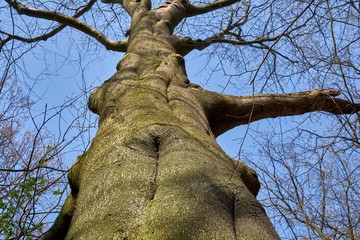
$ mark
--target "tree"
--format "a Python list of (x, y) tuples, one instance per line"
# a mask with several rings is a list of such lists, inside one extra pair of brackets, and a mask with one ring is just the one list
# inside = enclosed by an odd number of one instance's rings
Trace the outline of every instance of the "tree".
[[(255, 199), (260, 187), (255, 171), (239, 161), (234, 161), (226, 155), (216, 142), (216, 137), (234, 127), (263, 119), (297, 115), (317, 111), (324, 111), (335, 115), (352, 114), (359, 111), (360, 107), (351, 96), (350, 85), (345, 73), (340, 74), (345, 80), (348, 101), (338, 98), (342, 91), (325, 88), (300, 92), (277, 94), (255, 94), (245, 97), (221, 94), (207, 90), (190, 82), (186, 74), (184, 56), (195, 50), (209, 49), (219, 43), (237, 47), (232, 56), (231, 49), (218, 49), (237, 65), (242, 57), (241, 46), (264, 53), (257, 68), (250, 70), (254, 64), (250, 59), (257, 58), (256, 54), (243, 58), (245, 67), (237, 66), (252, 74), (249, 82), (254, 90), (258, 77), (268, 69), (273, 69), (264, 81), (260, 93), (266, 88), (271, 77), (293, 78), (297, 73), (289, 65), (289, 72), (277, 70), (279, 58), (296, 66), (300, 72), (310, 74), (324, 62), (310, 59), (316, 51), (301, 44), (303, 39), (312, 44), (318, 40), (308, 33), (319, 34), (315, 31), (325, 20), (333, 26), (335, 17), (330, 14), (330, 19), (318, 18), (323, 9), (330, 10), (335, 7), (328, 1), (291, 1), (285, 5), (288, 15), (280, 14), (282, 1), (276, 2), (222, 0), (211, 2), (168, 1), (153, 9), (149, 0), (123, 0), (105, 1), (109, 6), (99, 5), (95, 0), (91, 0), (84, 5), (73, 1), (63, 3), (41, 2), (31, 2), (21, 3), (16, 0), (5, 0), (19, 15), (60, 23), (39, 29), (29, 27), (26, 38), (16, 30), (2, 32), (1, 48), (14, 41), (33, 43), (53, 37), (67, 27), (71, 27), (96, 40), (107, 49), (126, 53), (118, 65), (116, 73), (93, 92), (89, 100), (89, 110), (99, 115), (99, 129), (89, 149), (79, 157), (68, 173), (71, 192), (52, 228), (44, 235), (45, 239), (279, 239), (261, 204)], [(130, 17), (130, 28), (124, 34), (125, 39), (120, 41), (111, 39), (98, 29), (112, 25), (117, 38), (119, 34), (114, 26), (119, 17), (107, 18), (101, 23), (96, 20), (100, 13), (106, 16), (105, 8), (120, 12), (121, 6)], [(350, 51), (326, 61), (357, 71)], [(185, 34), (188, 28), (199, 29), (198, 39), (186, 35), (176, 36), (173, 31)], [(359, 11), (354, 1), (343, 5), (355, 11)], [(351, 50), (356, 40), (348, 41), (346, 50)], [(312, 24), (318, 25), (316, 29), (307, 28)]]

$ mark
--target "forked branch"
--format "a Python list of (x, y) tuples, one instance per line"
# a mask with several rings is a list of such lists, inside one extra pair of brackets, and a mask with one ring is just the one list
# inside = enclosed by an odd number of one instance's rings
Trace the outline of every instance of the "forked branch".
[[(29, 38), (16, 35), (5, 32), (0, 30), (0, 33), (5, 35), (8, 37), (0, 41), (0, 52), (2, 48), (8, 41), (15, 39), (14, 40), (20, 41), (28, 43), (32, 43), (40, 41), (45, 41), (50, 38), (52, 37), (68, 26), (64, 24), (60, 24), (60, 25), (54, 28), (50, 31), (44, 34), (35, 37), (31, 37)], [(97, 0), (92, 0), (88, 3), (72, 16), (73, 18), (77, 18), (81, 16), (89, 10), (90, 10), (96, 1)]]
[(69, 26), (82, 32), (94, 38), (106, 47), (106, 49), (122, 52), (126, 52), (127, 40), (119, 41), (115, 41), (110, 39), (97, 29), (81, 21), (75, 17), (68, 16), (64, 14), (54, 11), (45, 10), (41, 10), (33, 8), (30, 8), (22, 4), (16, 0), (6, 0), (7, 3), (12, 7), (21, 15), (25, 15), (31, 17), (45, 19), (58, 22), (64, 25)]
[(267, 118), (274, 118), (284, 116), (299, 115), (310, 112), (319, 111), (323, 111), (335, 114), (352, 114), (360, 111), (360, 104), (356, 104), (346, 100), (334, 98), (342, 93), (340, 91), (329, 89), (322, 89), (303, 92), (284, 94), (269, 94), (240, 97), (219, 94), (201, 89), (194, 89), (195, 93), (203, 104), (209, 120), (213, 133), (217, 136), (234, 127)]

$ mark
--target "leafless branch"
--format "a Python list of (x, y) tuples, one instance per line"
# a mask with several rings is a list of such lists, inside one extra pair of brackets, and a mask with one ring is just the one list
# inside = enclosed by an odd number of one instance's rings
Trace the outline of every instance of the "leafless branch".
[[(33, 8), (29, 8), (22, 4), (16, 0), (6, 0), (7, 3), (12, 7), (21, 15), (25, 15), (31, 17), (40, 18), (58, 22), (66, 26), (69, 26), (78, 30), (92, 37), (106, 47), (106, 49), (111, 50), (122, 52), (126, 51), (127, 44), (127, 40), (119, 41), (115, 41), (110, 39), (97, 29), (83, 22), (76, 18), (76, 16), (72, 17), (58, 12), (45, 10), (41, 10)], [(54, 29), (52, 34), (56, 34), (57, 32), (61, 30), (62, 26), (58, 26), (59, 29)]]

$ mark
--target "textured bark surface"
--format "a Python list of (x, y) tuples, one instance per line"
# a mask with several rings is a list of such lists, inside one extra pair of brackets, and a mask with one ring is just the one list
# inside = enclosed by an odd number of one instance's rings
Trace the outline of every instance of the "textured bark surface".
[(333, 97), (340, 93), (330, 90), (321, 90), (285, 95), (266, 95), (246, 97), (227, 96), (207, 91), (189, 82), (185, 70), (183, 55), (197, 46), (189, 39), (172, 36), (173, 29), (183, 17), (204, 13), (223, 6), (230, 5), (234, 1), (222, 1), (203, 7), (188, 6), (185, 1), (173, 1), (150, 11), (150, 1), (119, 1), (132, 17), (131, 33), (126, 43), (126, 53), (118, 66), (117, 72), (91, 95), (89, 102), (90, 109), (99, 115), (99, 129), (88, 151), (80, 157), (69, 172), (69, 182), (73, 191), (52, 229), (45, 235), (44, 239), (91, 239), (228, 239), (279, 239), (264, 210), (255, 197), (260, 186), (255, 172), (242, 163), (231, 160), (216, 143), (215, 137), (235, 126), (264, 118), (292, 115), (321, 110), (341, 114), (359, 110), (359, 106)]

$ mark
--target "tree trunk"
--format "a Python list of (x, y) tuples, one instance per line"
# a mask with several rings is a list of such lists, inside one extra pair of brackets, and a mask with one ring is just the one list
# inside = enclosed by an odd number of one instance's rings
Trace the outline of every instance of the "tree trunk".
[[(132, 26), (127, 52), (119, 64), (117, 73), (93, 93), (89, 101), (90, 110), (99, 114), (99, 129), (88, 151), (80, 157), (69, 172), (69, 179), (72, 191), (69, 203), (75, 205), (65, 207), (53, 228), (45, 235), (43, 239), (62, 239), (61, 232), (69, 239), (222, 239), (277, 239), (278, 237), (264, 210), (255, 197), (259, 189), (259, 183), (255, 172), (243, 164), (230, 159), (217, 144), (209, 122), (206, 104), (197, 95), (201, 89), (188, 81), (182, 56), (178, 54), (178, 46), (172, 35), (171, 25), (161, 19), (157, 11), (149, 11)], [(63, 217), (69, 215), (73, 218)]]

